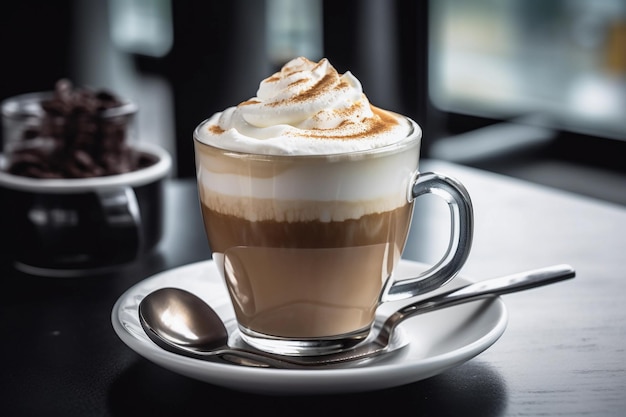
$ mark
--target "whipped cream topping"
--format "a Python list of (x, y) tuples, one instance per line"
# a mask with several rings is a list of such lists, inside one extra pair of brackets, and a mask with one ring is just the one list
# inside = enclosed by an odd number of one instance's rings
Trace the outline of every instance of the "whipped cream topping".
[(281, 70), (261, 82), (255, 97), (215, 114), (197, 128), (196, 136), (200, 141), (222, 149), (260, 154), (321, 155), (360, 151), (383, 147), (401, 141), (417, 128), (404, 117), (372, 106), (363, 92), (361, 84), (349, 71), (341, 76), (326, 58), (316, 63), (300, 56), (285, 64)]

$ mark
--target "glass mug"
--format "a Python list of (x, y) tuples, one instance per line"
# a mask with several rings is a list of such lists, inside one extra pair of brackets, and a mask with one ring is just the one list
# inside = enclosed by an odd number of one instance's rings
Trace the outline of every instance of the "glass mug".
[[(463, 185), (439, 173), (418, 173), (421, 128), (408, 118), (412, 128), (408, 136), (394, 144), (376, 149), (331, 155), (263, 155), (225, 150), (200, 142), (198, 133), (208, 121), (202, 122), (193, 133), (199, 194), (206, 233), (214, 260), (226, 283), (242, 339), (255, 348), (282, 355), (316, 355), (335, 352), (352, 346), (366, 338), (373, 324), (377, 307), (388, 301), (405, 299), (437, 289), (455, 276), (469, 256), (473, 233), (473, 211), (470, 197)], [(432, 192), (447, 201), (451, 214), (451, 229), (448, 249), (439, 262), (417, 277), (395, 281), (393, 272), (401, 257), (413, 215), (413, 199)]]

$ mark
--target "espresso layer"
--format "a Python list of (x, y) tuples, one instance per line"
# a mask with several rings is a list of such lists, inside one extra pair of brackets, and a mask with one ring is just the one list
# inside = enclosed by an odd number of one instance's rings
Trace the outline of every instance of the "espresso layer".
[(356, 219), (349, 219), (342, 221), (311, 221), (295, 222), (285, 221), (281, 222), (268, 220), (262, 221), (252, 221), (242, 218), (223, 214), (212, 210), (202, 203), (202, 211), (205, 227), (212, 251), (222, 253), (229, 248), (240, 246), (251, 246), (293, 248), (328, 248), (365, 246), (383, 243), (390, 243), (402, 247), (408, 230), (412, 205), (407, 203), (403, 206), (393, 210), (381, 213), (368, 214)]

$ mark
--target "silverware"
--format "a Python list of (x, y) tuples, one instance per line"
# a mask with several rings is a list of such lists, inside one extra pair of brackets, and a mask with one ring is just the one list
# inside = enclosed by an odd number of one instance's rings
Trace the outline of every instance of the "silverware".
[(223, 361), (247, 366), (298, 369), (321, 367), (360, 361), (378, 356), (388, 351), (390, 341), (395, 328), (403, 321), (416, 315), (472, 301), (525, 290), (557, 282), (574, 277), (576, 273), (571, 266), (562, 264), (477, 282), (416, 301), (401, 308), (386, 319), (376, 336), (361, 343), (350, 349), (335, 353), (317, 356), (290, 356), (271, 354), (251, 348), (228, 347), (228, 332), (223, 322), (213, 309), (194, 294), (178, 288), (164, 288), (156, 290), (143, 298), (139, 305), (139, 316), (142, 327), (151, 340), (165, 350), (182, 355), (204, 360)]

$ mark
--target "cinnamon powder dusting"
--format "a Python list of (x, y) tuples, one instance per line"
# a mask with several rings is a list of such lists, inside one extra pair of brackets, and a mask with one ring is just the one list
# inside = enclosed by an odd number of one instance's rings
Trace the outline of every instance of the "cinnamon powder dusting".
[(208, 128), (209, 132), (215, 135), (219, 135), (225, 132), (226, 131), (219, 126), (217, 125), (209, 125)]
[(334, 112), (346, 119), (352, 114), (358, 113), (358, 111), (360, 107), (360, 103), (353, 103), (350, 107), (342, 109), (341, 108), (337, 109), (334, 110)]
[(307, 79), (299, 79), (289, 84), (288, 86), (291, 87), (295, 86), (299, 84), (305, 83), (309, 80)]
[[(318, 97), (328, 90), (336, 89), (338, 90), (347, 88), (348, 86), (347, 82), (343, 81), (340, 82), (335, 85), (338, 77), (332, 74), (327, 74), (314, 85), (309, 88), (308, 90), (304, 91), (288, 100), (283, 100), (267, 104), (271, 107), (279, 107), (284, 105), (287, 103), (291, 103), (306, 102), (314, 99)], [(298, 84), (307, 82), (309, 79), (301, 79), (289, 84), (293, 86)]]
[(279, 75), (275, 74), (265, 79), (264, 82), (268, 82), (268, 83), (272, 82), (276, 82), (280, 81), (281, 77)]
[(252, 99), (239, 103), (238, 107), (239, 106), (243, 106), (256, 104), (260, 104), (260, 101)]
[[(381, 109), (374, 106), (370, 106), (374, 114), (372, 117), (362, 120), (363, 128), (356, 128), (353, 132), (340, 135), (325, 135), (323, 129), (318, 129), (319, 133), (312, 133), (303, 136), (315, 139), (349, 140), (362, 138), (371, 137), (381, 134), (393, 129), (399, 122), (393, 115)], [(356, 126), (354, 122), (346, 120), (339, 124), (334, 130), (350, 130), (350, 126)], [(348, 113), (349, 109), (343, 111)]]
[[(293, 102), (303, 102), (308, 101), (314, 99), (320, 95), (324, 92), (331, 89), (336, 82), (338, 76), (330, 74), (326, 74), (319, 82), (314, 85), (309, 89), (303, 92), (297, 96), (293, 98)], [(341, 83), (335, 87), (338, 88), (344, 83)]]

